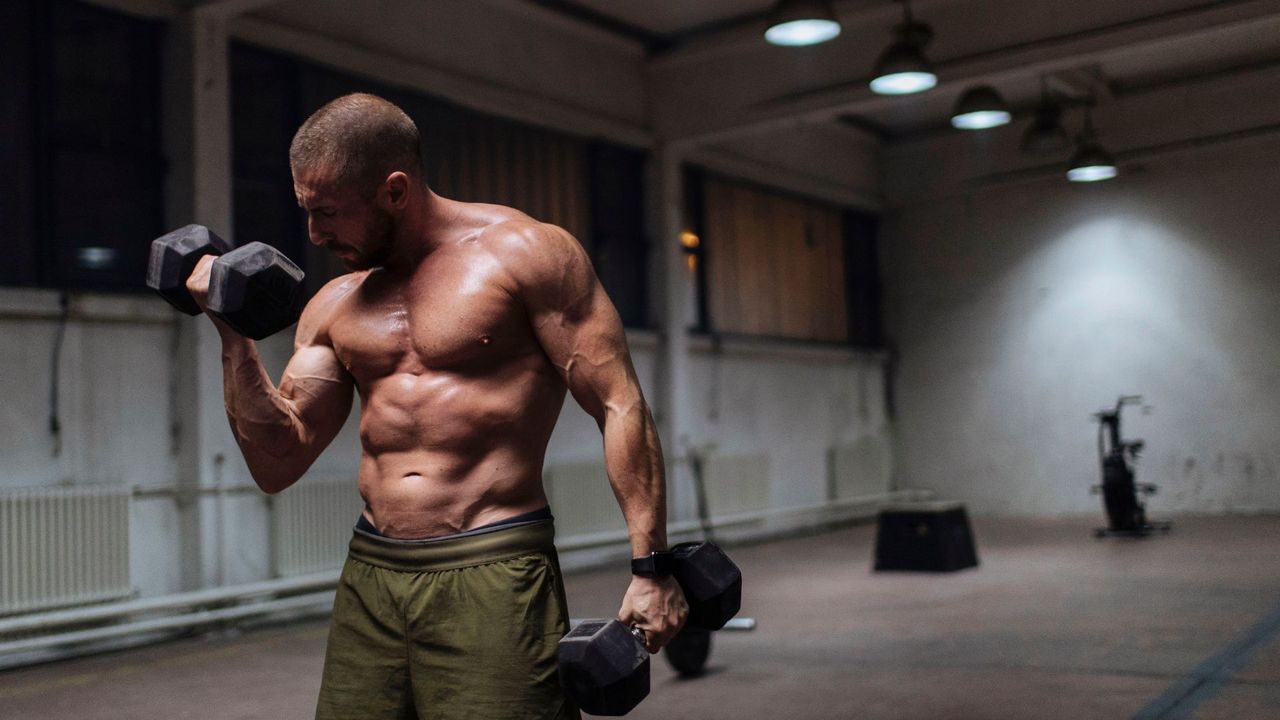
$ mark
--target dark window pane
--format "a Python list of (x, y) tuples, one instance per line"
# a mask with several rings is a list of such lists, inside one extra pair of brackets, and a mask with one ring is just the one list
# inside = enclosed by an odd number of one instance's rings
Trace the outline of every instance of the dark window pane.
[(35, 196), (35, 171), (33, 145), (35, 137), (33, 63), (35, 23), (35, 3), (31, 0), (0, 3), (0, 91), (0, 167), (5, 168), (5, 179), (0, 188), (0, 227), (5, 228), (4, 261), (0, 263), (0, 284), (31, 285), (37, 283)]
[(288, 160), (289, 143), (299, 123), (297, 63), (290, 58), (240, 44), (232, 44), (230, 50), (234, 232), (236, 245), (261, 242), (274, 246), (307, 272), (307, 287), (312, 294), (321, 286), (327, 273), (317, 271), (309, 261), (304, 214), (297, 207)]
[(645, 325), (647, 249), (645, 234), (644, 183), (645, 156), (643, 152), (604, 143), (594, 143), (590, 149), (589, 200), (594, 264), (602, 283), (619, 312), (625, 325), (639, 328)]
[(879, 347), (884, 344), (881, 315), (881, 289), (878, 250), (878, 218), (865, 212), (846, 210), (842, 219), (845, 250), (849, 332), (849, 339), (853, 345), (863, 347)]
[(160, 103), (161, 25), (74, 2), (56, 2), (44, 7), (49, 36), (38, 69), (42, 87), (38, 109), (41, 119), (39, 186), (49, 191), (37, 194), (41, 231), (42, 284), (65, 288), (145, 291), (144, 280), (148, 242), (162, 232), (162, 160), (160, 130)]

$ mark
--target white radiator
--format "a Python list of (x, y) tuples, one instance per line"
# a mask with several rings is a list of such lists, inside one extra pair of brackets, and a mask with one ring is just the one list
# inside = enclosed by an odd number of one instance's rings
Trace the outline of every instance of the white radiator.
[(339, 569), (345, 559), (354, 524), (363, 508), (355, 480), (326, 481), (305, 479), (272, 498), (272, 529), (273, 565), (276, 576), (290, 576)]
[(63, 489), (30, 488), (0, 491), (0, 615), (122, 598), (131, 594), (129, 566), (129, 488), (106, 486)]
[(768, 509), (771, 503), (770, 462), (769, 456), (763, 452), (737, 455), (711, 455), (703, 461), (703, 480), (708, 513), (713, 518), (721, 516)]
[(854, 442), (831, 447), (829, 455), (829, 476), (828, 493), (829, 499), (837, 500), (863, 496), (880, 495), (890, 491), (890, 468), (888, 444), (883, 438), (873, 435), (864, 435)]
[(550, 505), (555, 517), (557, 535), (562, 538), (591, 533), (615, 530), (625, 530), (625, 523), (621, 511), (610, 486), (604, 464), (597, 461), (559, 464), (546, 467), (544, 471), (544, 482)]

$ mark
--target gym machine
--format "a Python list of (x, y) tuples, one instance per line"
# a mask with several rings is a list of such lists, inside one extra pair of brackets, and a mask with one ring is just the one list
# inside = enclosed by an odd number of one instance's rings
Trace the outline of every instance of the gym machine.
[(1114, 408), (1103, 408), (1092, 416), (1099, 425), (1097, 443), (1103, 483), (1091, 486), (1091, 493), (1102, 495), (1108, 526), (1094, 529), (1094, 537), (1117, 536), (1142, 537), (1154, 531), (1168, 532), (1171, 527), (1171, 522), (1152, 522), (1147, 519), (1144, 505), (1139, 498), (1139, 494), (1150, 496), (1156, 493), (1157, 485), (1135, 482), (1135, 468), (1137, 457), (1145, 445), (1142, 439), (1123, 440), (1121, 434), (1121, 411), (1125, 405), (1142, 403), (1142, 395), (1119, 396)]

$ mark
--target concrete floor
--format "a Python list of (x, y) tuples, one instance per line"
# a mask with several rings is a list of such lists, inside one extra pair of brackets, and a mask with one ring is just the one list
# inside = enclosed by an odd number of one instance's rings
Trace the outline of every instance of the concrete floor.
[[(948, 575), (869, 573), (874, 527), (864, 525), (732, 551), (745, 576), (743, 614), (758, 618), (758, 631), (717, 636), (705, 678), (680, 681), (660, 659), (654, 663), (653, 691), (631, 718), (953, 718), (964, 720), (995, 718), (1249, 718), (1280, 718), (1280, 518), (1193, 518), (1179, 518), (1171, 535), (1140, 540), (1094, 540), (1088, 533), (1096, 518), (1043, 521), (977, 520), (974, 525), (982, 567)], [(323, 624), (308, 623), (251, 632), (234, 638), (184, 640), (137, 650), (0, 673), (0, 717), (10, 720), (33, 718), (197, 718), (208, 720), (311, 717), (326, 637)], [(628, 578), (624, 570), (574, 575), (568, 581), (572, 613), (581, 617), (612, 615)]]

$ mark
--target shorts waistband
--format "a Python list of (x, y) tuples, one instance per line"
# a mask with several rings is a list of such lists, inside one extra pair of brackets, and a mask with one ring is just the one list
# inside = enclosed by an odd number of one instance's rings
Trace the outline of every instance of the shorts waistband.
[(554, 553), (554, 525), (551, 519), (501, 525), (488, 530), (423, 540), (400, 540), (373, 535), (356, 530), (349, 545), (349, 557), (365, 563), (391, 570), (407, 572), (436, 572), (489, 563), (541, 552)]

